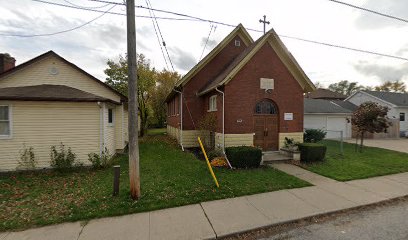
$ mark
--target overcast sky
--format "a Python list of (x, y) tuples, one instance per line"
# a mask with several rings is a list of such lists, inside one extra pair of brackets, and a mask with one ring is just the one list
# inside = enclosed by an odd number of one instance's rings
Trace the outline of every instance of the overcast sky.
[[(154, 8), (187, 14), (203, 18), (235, 25), (242, 23), (244, 27), (262, 30), (263, 26), (258, 21), (264, 14), (271, 23), (267, 28), (274, 28), (278, 34), (291, 36), (383, 53), (408, 58), (408, 24), (403, 22), (386, 18), (325, 0), (233, 0), (229, 1), (211, 0), (150, 0)], [(104, 71), (107, 59), (117, 59), (119, 55), (126, 53), (126, 21), (125, 16), (106, 14), (94, 22), (76, 30), (52, 36), (27, 38), (0, 36), (0, 52), (10, 53), (20, 64), (38, 55), (50, 50), (54, 51), (98, 78), (105, 81)], [(293, 39), (281, 38), (309, 77), (314, 83), (319, 82), (326, 86), (341, 80), (356, 81), (364, 85), (377, 85), (386, 80), (403, 80), (408, 84), (408, 61), (382, 57), (298, 41)], [(101, 15), (100, 13), (63, 7), (27, 0), (10, 1), (0, 0), (0, 34), (18, 34), (23, 35), (53, 33), (76, 27)], [(162, 34), (166, 42), (171, 59), (177, 71), (184, 75), (198, 61), (211, 28), (210, 23), (195, 21), (158, 20)], [(150, 18), (136, 18), (137, 51), (146, 55), (158, 70), (166, 67)], [(343, 0), (350, 3), (403, 18), (408, 19), (408, 0)], [(103, 11), (108, 10), (112, 5), (84, 0), (43, 0), (72, 6), (77, 5)], [(211, 34), (204, 55), (208, 52), (228, 34), (232, 31), (232, 27), (218, 25)], [(125, 6), (116, 6), (110, 12), (125, 13)], [(136, 9), (136, 15), (150, 15), (145, 9)], [(181, 18), (172, 14), (156, 13), (155, 16)], [(261, 33), (248, 31), (255, 40), (260, 37)], [(137, 0), (136, 5), (147, 6), (144, 0)], [(123, 2), (118, 0), (110, 1)]]

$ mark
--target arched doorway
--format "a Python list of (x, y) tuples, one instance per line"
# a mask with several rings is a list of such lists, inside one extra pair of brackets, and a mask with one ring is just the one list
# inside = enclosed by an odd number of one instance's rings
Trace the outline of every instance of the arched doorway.
[(265, 151), (278, 151), (279, 123), (279, 118), (278, 109), (273, 101), (268, 99), (262, 99), (256, 103), (254, 111), (254, 130), (255, 134), (254, 139), (254, 145), (261, 148)]

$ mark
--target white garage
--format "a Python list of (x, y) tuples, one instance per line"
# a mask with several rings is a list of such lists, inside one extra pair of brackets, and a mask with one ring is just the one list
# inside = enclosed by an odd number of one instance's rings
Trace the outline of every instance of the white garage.
[(345, 105), (340, 102), (336, 101), (325, 100), (319, 99), (310, 99), (306, 98), (304, 102), (304, 129), (319, 129), (327, 131), (326, 139), (340, 139), (342, 133), (344, 138), (351, 138), (352, 131), (351, 130), (351, 120), (352, 110), (346, 108), (340, 105)]

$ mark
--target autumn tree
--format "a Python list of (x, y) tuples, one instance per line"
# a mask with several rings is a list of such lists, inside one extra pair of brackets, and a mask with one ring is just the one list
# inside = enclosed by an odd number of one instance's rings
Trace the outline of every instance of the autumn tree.
[[(139, 106), (138, 107), (141, 124), (140, 134), (143, 136), (145, 131), (147, 128), (147, 121), (149, 113), (148, 103), (149, 101), (149, 97), (151, 96), (155, 86), (155, 78), (156, 70), (150, 66), (150, 61), (142, 54), (137, 54), (137, 62), (138, 70), (137, 68), (138, 78), (138, 94), (137, 92), (138, 102)], [(127, 97), (128, 89), (127, 57), (119, 56), (119, 60), (116, 62), (112, 60), (108, 60), (107, 64), (108, 68), (104, 71), (107, 76), (106, 83)]]
[(166, 117), (166, 106), (165, 101), (167, 96), (173, 89), (176, 82), (182, 77), (176, 72), (168, 71), (164, 69), (160, 72), (157, 72), (155, 77), (156, 81), (156, 85), (153, 90), (152, 95), (150, 99), (150, 104), (152, 112), (152, 124), (158, 127), (162, 127), (165, 125)]
[(337, 83), (331, 84), (330, 84), (328, 88), (332, 91), (343, 94), (344, 95), (349, 96), (358, 91), (365, 89), (365, 87), (361, 85), (360, 85), (356, 82), (350, 82), (346, 80), (344, 80)]
[(381, 85), (375, 87), (375, 90), (378, 91), (394, 92), (398, 92), (405, 93), (406, 91), (406, 87), (405, 83), (399, 80), (395, 81), (387, 81), (385, 82)]
[(357, 110), (353, 112), (352, 119), (352, 124), (357, 130), (361, 138), (360, 147), (360, 152), (362, 152), (363, 144), (364, 137), (366, 132), (372, 133), (376, 133), (385, 132), (386, 130), (391, 124), (387, 117), (388, 107), (382, 106), (377, 103), (371, 102), (365, 102), (359, 106)]

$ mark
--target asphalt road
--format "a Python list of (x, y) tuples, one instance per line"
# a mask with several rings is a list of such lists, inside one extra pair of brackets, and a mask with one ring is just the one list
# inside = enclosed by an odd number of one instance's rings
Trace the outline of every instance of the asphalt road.
[(317, 223), (306, 224), (293, 229), (289, 229), (281, 231), (275, 231), (271, 233), (264, 232), (263, 236), (252, 237), (247, 235), (248, 239), (277, 240), (333, 240), (380, 240), (408, 240), (408, 200), (406, 199), (394, 203), (353, 212), (331, 217), (326, 220), (322, 220)]

